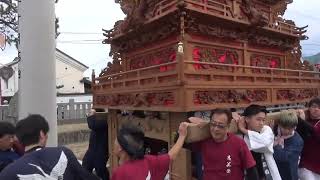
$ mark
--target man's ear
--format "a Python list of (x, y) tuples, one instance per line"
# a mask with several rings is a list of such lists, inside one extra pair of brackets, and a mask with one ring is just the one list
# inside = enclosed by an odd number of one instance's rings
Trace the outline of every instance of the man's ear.
[(44, 138), (46, 135), (41, 129), (39, 134), (40, 138)]
[(251, 118), (245, 117), (244, 118), (246, 123), (248, 123), (250, 119)]

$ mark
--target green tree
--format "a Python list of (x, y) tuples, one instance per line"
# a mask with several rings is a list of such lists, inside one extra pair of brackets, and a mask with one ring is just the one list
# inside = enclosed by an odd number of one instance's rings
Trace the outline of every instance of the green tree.
[[(18, 45), (18, 15), (18, 0), (0, 0), (0, 32), (5, 33), (7, 37), (6, 41), (9, 45), (13, 44)], [(59, 20), (57, 17), (55, 21), (56, 25), (56, 37), (58, 37), (59, 33), (58, 31), (59, 25), (58, 26)], [(59, 1), (55, 0), (56, 4)]]
[(0, 0), (0, 32), (5, 33), (7, 37), (7, 42), (10, 46), (13, 43), (17, 45), (18, 41), (18, 10), (17, 5), (18, 7), (18, 1), (16, 0)]

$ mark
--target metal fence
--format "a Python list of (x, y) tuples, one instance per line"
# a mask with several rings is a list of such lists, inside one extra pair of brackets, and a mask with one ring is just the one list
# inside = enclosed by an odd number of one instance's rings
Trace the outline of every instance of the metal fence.
[[(68, 103), (57, 103), (57, 119), (59, 124), (69, 123), (78, 122), (83, 122), (86, 118), (87, 113), (89, 113), (89, 112), (92, 107), (92, 102), (75, 102), (74, 99), (70, 99)], [(13, 109), (17, 109), (17, 108), (6, 105), (2, 105), (4, 106), (0, 106), (0, 121), (6, 120), (7, 121), (12, 121), (13, 123), (17, 121), (17, 117), (13, 117), (10, 113)]]
[(0, 108), (0, 121), (4, 120), (8, 120), (7, 119), (9, 112), (9, 106), (7, 105), (1, 105)]
[(75, 102), (74, 99), (70, 99), (68, 103), (57, 103), (57, 117), (58, 121), (61, 120), (81, 120), (86, 118), (87, 113), (89, 113), (89, 112), (92, 107), (92, 103), (90, 102)]

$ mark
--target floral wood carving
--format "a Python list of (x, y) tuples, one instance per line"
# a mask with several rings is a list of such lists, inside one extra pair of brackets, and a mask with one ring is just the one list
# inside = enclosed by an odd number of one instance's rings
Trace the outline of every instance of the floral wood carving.
[[(172, 62), (176, 60), (176, 51), (174, 47), (169, 47), (158, 51), (142, 55), (139, 55), (134, 57), (129, 61), (130, 63), (130, 70), (138, 69), (151, 66), (167, 63)], [(171, 66), (164, 66), (160, 67), (160, 71), (165, 71), (171, 69), (169, 68), (174, 68), (173, 65), (169, 65)]]
[(277, 90), (277, 100), (285, 100), (290, 101), (303, 100), (315, 97), (319, 96), (318, 95), (318, 90), (316, 89), (287, 89), (285, 90)]
[(265, 90), (225, 90), (217, 91), (219, 90), (215, 91), (196, 91), (194, 95), (194, 103), (199, 105), (223, 103), (233, 103), (238, 104), (243, 103), (262, 102), (267, 100), (267, 91)]
[[(220, 49), (201, 47), (195, 47), (193, 50), (193, 60), (197, 62), (203, 62), (216, 63), (231, 64), (235, 64), (235, 65), (239, 64), (239, 56), (236, 50), (228, 49)], [(209, 69), (213, 68), (220, 69), (228, 69), (229, 67), (216, 66), (212, 65), (198, 64), (194, 64), (194, 68), (197, 69)]]
[(125, 106), (140, 107), (161, 106), (170, 106), (174, 104), (175, 102), (175, 98), (172, 92), (162, 92), (160, 93), (144, 93), (128, 94), (124, 94), (104, 95), (97, 95), (95, 99), (97, 105), (116, 106)]
[[(250, 62), (251, 66), (259, 67), (276, 68), (281, 68), (281, 61), (279, 57), (275, 57), (271, 56), (261, 55), (253, 54), (252, 56), (251, 54)], [(268, 71), (269, 70), (253, 69), (252, 72), (259, 73), (267, 73)]]
[(204, 24), (198, 23), (196, 19), (191, 17), (188, 17), (188, 19), (186, 27), (187, 32), (189, 32), (195, 34), (204, 35), (208, 35), (214, 37), (223, 39), (240, 40), (244, 40), (249, 42), (250, 44), (259, 45), (270, 47), (278, 48), (282, 50), (289, 50), (295, 47), (295, 45), (297, 41), (297, 39), (284, 38), (278, 38), (270, 36), (268, 36), (264, 34), (263, 35), (253, 30), (247, 31), (239, 29), (224, 27), (218, 24)]

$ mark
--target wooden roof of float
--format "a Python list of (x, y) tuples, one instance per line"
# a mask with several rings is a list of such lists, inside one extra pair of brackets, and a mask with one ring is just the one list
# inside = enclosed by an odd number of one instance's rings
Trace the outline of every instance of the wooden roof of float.
[(256, 103), (268, 105), (306, 101), (313, 97), (318, 95), (319, 81), (319, 74), (314, 71), (314, 67), (305, 62), (300, 62), (301, 52), (300, 40), (309, 38), (304, 35), (306, 27), (297, 27), (292, 20), (286, 20), (281, 17), (292, 0), (122, 0), (118, 0), (122, 10), (127, 15), (125, 19), (116, 22), (113, 29), (103, 31), (106, 38), (103, 42), (111, 45), (110, 55), (114, 58), (101, 73), (98, 77), (93, 76), (94, 105), (100, 107), (115, 109), (132, 109), (162, 111), (184, 111), (205, 110), (217, 107), (243, 107), (250, 103)]

